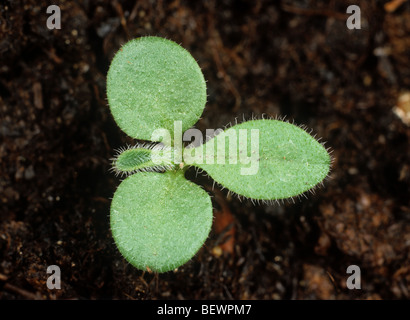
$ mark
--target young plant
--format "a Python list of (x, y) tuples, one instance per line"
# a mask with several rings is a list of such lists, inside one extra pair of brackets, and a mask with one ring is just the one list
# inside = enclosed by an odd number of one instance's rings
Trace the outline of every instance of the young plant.
[(219, 184), (240, 196), (263, 201), (286, 199), (301, 195), (321, 183), (329, 172), (331, 159), (325, 147), (303, 129), (288, 122), (271, 119), (252, 120), (235, 125), (197, 145), (192, 144), (184, 148), (183, 141), (199, 135), (190, 129), (202, 114), (206, 101), (206, 84), (200, 68), (189, 52), (172, 41), (157, 37), (143, 37), (127, 42), (117, 53), (111, 63), (107, 78), (107, 95), (110, 109), (118, 126), (132, 138), (150, 142), (138, 143), (132, 147), (120, 149), (113, 161), (113, 169), (117, 174), (128, 175), (120, 184), (114, 195), (111, 206), (110, 221), (113, 237), (118, 248), (127, 261), (138, 269), (165, 272), (179, 267), (192, 258), (205, 242), (211, 229), (213, 213), (210, 196), (200, 187), (185, 178), (184, 173), (191, 166), (204, 170)]

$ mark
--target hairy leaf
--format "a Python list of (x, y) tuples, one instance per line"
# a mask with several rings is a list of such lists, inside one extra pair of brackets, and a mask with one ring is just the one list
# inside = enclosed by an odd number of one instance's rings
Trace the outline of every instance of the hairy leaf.
[(118, 174), (130, 174), (143, 171), (157, 171), (170, 170), (174, 168), (173, 158), (174, 148), (160, 144), (137, 144), (136, 146), (128, 148), (124, 150), (119, 150), (119, 154), (114, 158), (113, 165), (114, 171)]
[(299, 127), (279, 120), (254, 120), (235, 125), (214, 137), (204, 144), (196, 148), (195, 152), (191, 151), (185, 155), (194, 154), (183, 159), (186, 163), (194, 165), (204, 170), (216, 181), (228, 189), (240, 195), (254, 199), (265, 200), (283, 199), (296, 196), (314, 187), (326, 177), (330, 168), (331, 159), (326, 149), (309, 134)]
[(206, 85), (201, 69), (189, 52), (174, 42), (163, 38), (149, 36), (135, 39), (125, 44), (116, 54), (111, 63), (107, 77), (107, 96), (111, 112), (118, 126), (126, 133), (133, 138), (153, 141), (152, 136), (153, 131), (160, 128), (172, 131), (174, 124), (174, 120), (182, 121), (182, 131), (186, 130), (196, 123), (201, 115), (206, 102)]
[(203, 244), (208, 236), (212, 222), (212, 205), (209, 195), (197, 185), (185, 179), (182, 171), (170, 171), (166, 173), (138, 173), (130, 176), (121, 183), (115, 193), (112, 201), (110, 221), (113, 237), (120, 251), (127, 261), (137, 268), (143, 270), (149, 269), (153, 271), (164, 272), (175, 269), (193, 257)]

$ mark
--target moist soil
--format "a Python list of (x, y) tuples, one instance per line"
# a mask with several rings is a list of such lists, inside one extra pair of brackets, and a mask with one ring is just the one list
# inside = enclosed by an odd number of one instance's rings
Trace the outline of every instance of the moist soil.
[[(317, 1), (313, 0), (273, 1), (54, 1), (1, 1), (0, 13), (0, 299), (410, 299), (410, 147), (409, 108), (410, 72), (410, 3), (398, 1)], [(195, 257), (176, 271), (160, 274), (137, 270), (123, 259), (113, 241), (109, 224), (110, 199), (121, 180), (109, 171), (114, 150), (134, 141), (119, 129), (111, 116), (106, 99), (106, 74), (113, 55), (128, 39), (154, 34), (174, 40), (190, 51), (201, 67), (207, 80), (208, 102), (202, 117), (196, 126), (200, 130), (220, 128), (244, 119), (281, 116), (312, 129), (333, 151), (334, 160), (330, 177), (314, 193), (293, 201), (269, 204), (240, 200), (215, 186), (210, 178), (188, 171), (188, 177), (205, 188), (213, 198), (214, 224), (208, 240)], [(352, 3), (361, 8), (361, 29), (348, 30), (346, 9)], [(52, 264), (61, 268), (61, 290), (47, 289), (47, 268)], [(57, 4), (61, 10), (61, 29), (47, 29), (47, 6)], [(347, 267), (357, 265), (361, 272), (360, 289), (349, 289)]]

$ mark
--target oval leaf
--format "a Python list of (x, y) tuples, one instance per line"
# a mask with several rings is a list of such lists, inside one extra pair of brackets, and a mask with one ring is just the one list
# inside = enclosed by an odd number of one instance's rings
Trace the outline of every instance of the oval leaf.
[(166, 170), (172, 170), (175, 166), (174, 162), (172, 162), (174, 149), (171, 147), (160, 144), (139, 144), (125, 149), (120, 149), (119, 152), (113, 160), (113, 169), (116, 173), (121, 175), (125, 174), (127, 175), (139, 172), (143, 172), (147, 171), (150, 172), (154, 171), (159, 172)]
[(296, 196), (314, 187), (326, 177), (330, 168), (331, 159), (326, 149), (309, 134), (299, 127), (279, 120), (253, 120), (236, 125), (215, 136), (206, 143), (184, 154), (189, 155), (183, 159), (186, 163), (194, 165), (204, 170), (217, 182), (231, 191), (243, 196), (254, 199), (265, 200), (285, 199)]
[(107, 97), (111, 111), (116, 122), (123, 131), (133, 138), (152, 141), (151, 136), (155, 129), (165, 129), (172, 131), (175, 121), (182, 121), (182, 130), (184, 131), (194, 125), (202, 114), (206, 101), (206, 85), (201, 69), (189, 52), (174, 42), (169, 40), (157, 37), (143, 37), (129, 41), (117, 52), (111, 63), (107, 77)]
[(164, 272), (175, 269), (190, 260), (203, 244), (209, 234), (212, 222), (212, 205), (209, 195), (197, 185), (185, 179), (182, 171), (172, 171), (165, 173), (138, 173), (130, 176), (121, 183), (115, 193), (112, 201), (110, 221), (113, 237), (120, 252), (132, 265), (141, 270), (150, 270), (158, 272)]

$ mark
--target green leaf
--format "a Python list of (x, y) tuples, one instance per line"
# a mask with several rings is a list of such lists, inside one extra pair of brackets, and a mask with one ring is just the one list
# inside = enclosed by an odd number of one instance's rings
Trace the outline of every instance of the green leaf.
[(175, 166), (173, 160), (174, 148), (160, 144), (151, 144), (138, 144), (134, 147), (130, 147), (124, 150), (120, 149), (118, 155), (113, 160), (113, 169), (118, 174), (131, 174), (139, 172), (152, 171), (157, 171), (172, 170)]
[(119, 250), (129, 263), (142, 270), (150, 269), (157, 272), (164, 272), (175, 269), (191, 259), (204, 243), (209, 234), (212, 222), (212, 205), (209, 195), (197, 185), (185, 179), (182, 171), (172, 171), (165, 173), (138, 173), (130, 176), (121, 182), (112, 199), (110, 220), (113, 237)]
[(182, 121), (182, 130), (185, 131), (196, 123), (203, 111), (206, 101), (206, 85), (201, 69), (189, 52), (174, 42), (166, 39), (151, 36), (134, 39), (125, 44), (116, 54), (111, 63), (107, 77), (107, 96), (111, 112), (116, 122), (121, 129), (130, 136), (137, 139), (154, 141), (150, 138), (154, 130), (161, 129), (173, 130), (174, 121), (178, 120)]
[(331, 159), (326, 149), (309, 134), (299, 127), (286, 122), (275, 120), (253, 120), (236, 125), (215, 136), (206, 143), (196, 148), (195, 153), (192, 149), (184, 153), (184, 159), (185, 163), (194, 165), (204, 170), (217, 182), (231, 191), (243, 196), (254, 199), (265, 200), (285, 199), (296, 196), (316, 186), (327, 176), (330, 168)]

